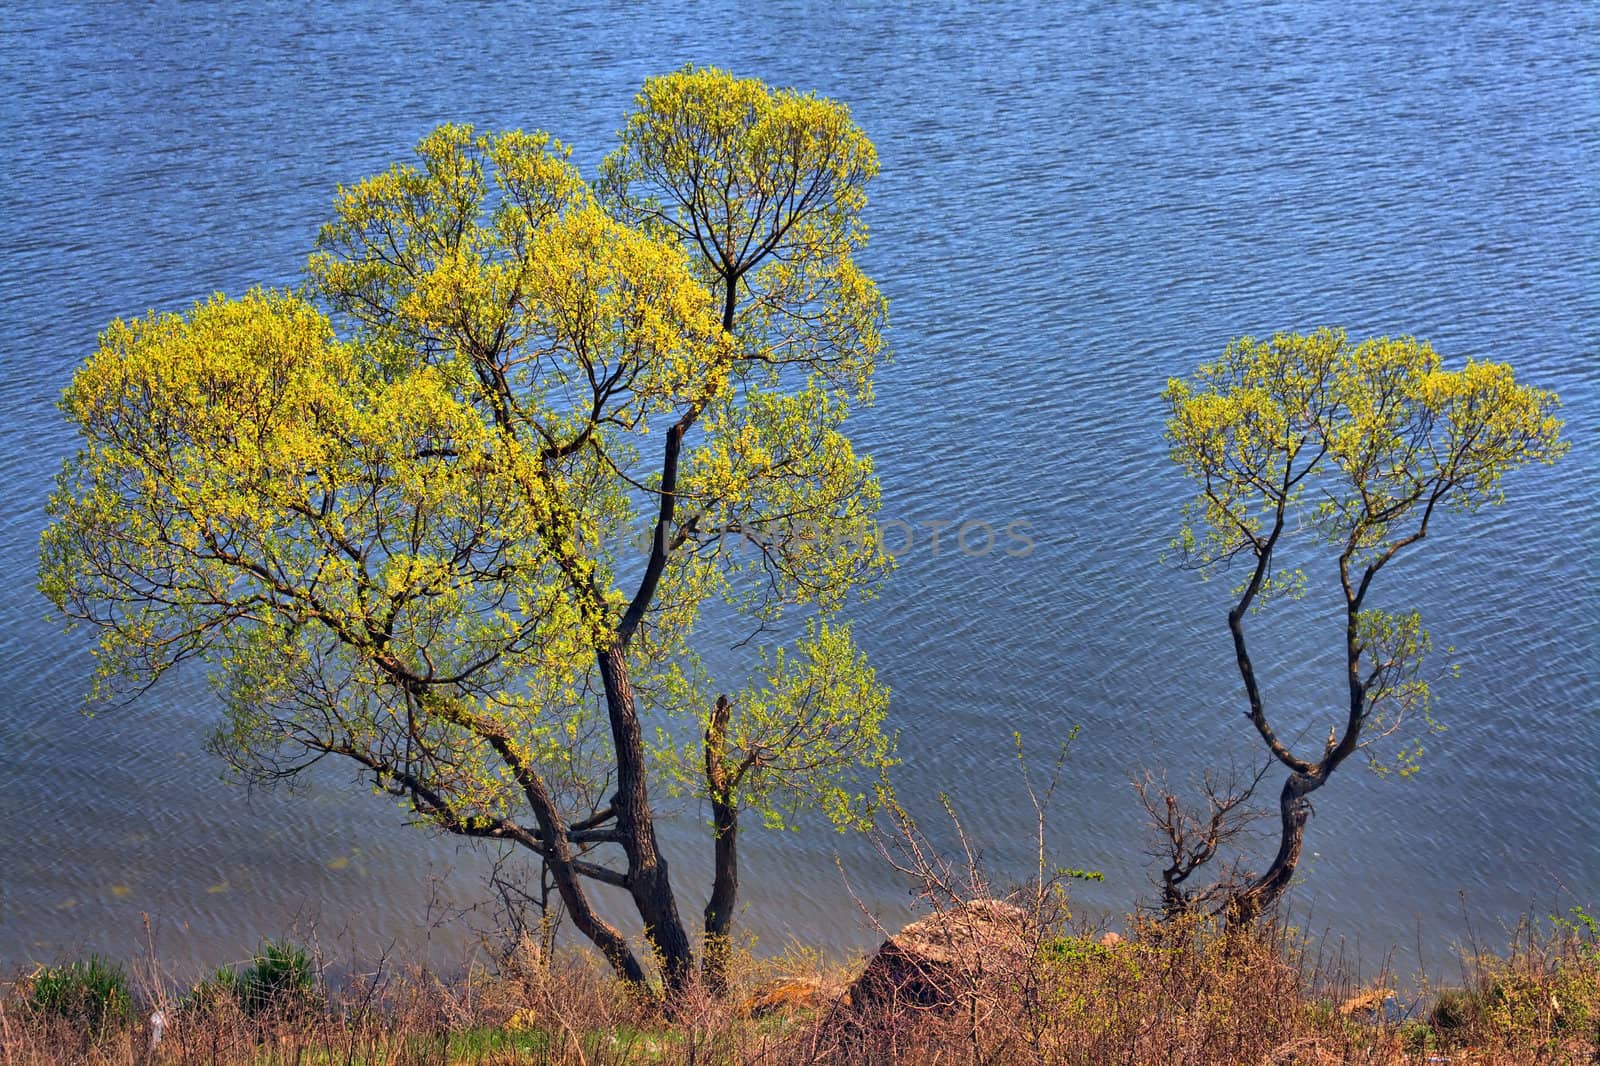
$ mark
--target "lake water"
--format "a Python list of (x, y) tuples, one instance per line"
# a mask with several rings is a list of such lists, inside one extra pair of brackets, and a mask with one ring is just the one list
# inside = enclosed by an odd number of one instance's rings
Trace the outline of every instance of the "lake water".
[[(865, 265), (890, 297), (895, 353), (857, 437), (879, 462), (888, 516), (917, 530), (883, 596), (856, 612), (859, 634), (893, 692), (903, 792), (919, 811), (947, 790), (1000, 878), (1027, 869), (1033, 824), (1011, 745), (1015, 730), (1042, 771), (1072, 726), (1081, 726), (1051, 812), (1050, 845), (1061, 863), (1105, 872), (1076, 896), (1087, 909), (1120, 914), (1147, 886), (1139, 813), (1127, 781), (1144, 766), (1187, 778), (1204, 765), (1252, 755), (1224, 622), (1226, 588), (1160, 563), (1186, 485), (1164, 457), (1159, 389), (1240, 334), (1341, 323), (1354, 334), (1415, 333), (1452, 358), (1497, 358), (1564, 397), (1571, 453), (1560, 465), (1515, 476), (1508, 506), (1471, 523), (1453, 521), (1391, 576), (1386, 604), (1416, 604), (1466, 669), (1439, 690), (1435, 713), (1447, 724), (1414, 780), (1378, 780), (1352, 766), (1318, 795), (1296, 907), (1310, 928), (1350, 938), (1369, 960), (1395, 945), (1436, 970), (1469, 923), (1488, 942), (1514, 915), (1600, 901), (1600, 588), (1600, 26), (1592, 4), (1336, 3), (1073, 5), (700, 4), (686, 10), (457, 4), (6, 5), (0, 84), (5, 352), (0, 374), (0, 962), (9, 967), (75, 949), (134, 955), (148, 913), (163, 957), (179, 969), (242, 957), (258, 938), (299, 928), (368, 955), (393, 944), (455, 958), (485, 919), (434, 920), (480, 896), (481, 858), (401, 825), (395, 810), (334, 774), (297, 795), (246, 795), (201, 747), (215, 711), (203, 684), (182, 678), (116, 714), (79, 715), (90, 663), (82, 639), (63, 635), (32, 585), (44, 497), (72, 441), (53, 403), (110, 318), (295, 279), (335, 186), (387, 167), (438, 121), (551, 129), (592, 173), (642, 79), (693, 61), (844, 99), (881, 152)], [(842, 951), (873, 939), (851, 896), (897, 921), (907, 893), (859, 841), (810, 830), (743, 844), (747, 924), (773, 949), (794, 937)], [(1318, 599), (1257, 622), (1263, 683), (1294, 731), (1320, 737), (1339, 698), (1336, 604)], [(1032, 552), (975, 556), (932, 541), (933, 523), (1027, 523)], [(709, 863), (683, 827), (670, 834), (678, 879), (693, 887)]]

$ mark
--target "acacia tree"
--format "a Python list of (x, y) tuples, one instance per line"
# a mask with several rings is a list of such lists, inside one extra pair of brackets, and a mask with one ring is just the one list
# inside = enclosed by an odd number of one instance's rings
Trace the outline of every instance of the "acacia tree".
[[(863, 801), (837, 780), (851, 766), (880, 770), (892, 760), (881, 727), (885, 695), (835, 613), (888, 565), (872, 530), (879, 495), (870, 460), (853, 452), (843, 424), (865, 402), (882, 345), (883, 299), (852, 264), (874, 151), (840, 104), (707, 70), (686, 70), (646, 83), (597, 196), (547, 135), (442, 126), (419, 143), (417, 161), (341, 189), (301, 290), (210, 299), (189, 312), (114, 322), (62, 401), (84, 442), (61, 476), (42, 543), (41, 587), (65, 614), (99, 629), (96, 699), (141, 691), (182, 660), (207, 660), (226, 712), (215, 745), (242, 773), (267, 781), (294, 775), (328, 756), (345, 759), (429, 827), (521, 846), (542, 860), (573, 923), (630, 982), (646, 979), (639, 952), (594, 906), (591, 882), (625, 890), (671, 990), (692, 978), (694, 954), (657, 836), (651, 784), (681, 783), (683, 738), (706, 737), (704, 787), (721, 810), (749, 804), (769, 815), (819, 805), (842, 826), (862, 817)], [(771, 653), (722, 701), (695, 651), (703, 608), (720, 599), (725, 613), (768, 628), (797, 606), (813, 616), (790, 654)], [(733, 907), (732, 832), (718, 815), (718, 879), (727, 882), (707, 926), (724, 939)], [(654, 186), (687, 200), (683, 214), (646, 198)], [(629, 532), (643, 526), (647, 549), (631, 552)]]
[[(1508, 365), (1468, 362), (1461, 370), (1446, 370), (1430, 345), (1411, 338), (1378, 338), (1351, 344), (1342, 330), (1322, 329), (1308, 335), (1279, 334), (1267, 341), (1241, 337), (1188, 381), (1173, 379), (1165, 390), (1171, 456), (1199, 486), (1175, 545), (1190, 565), (1211, 573), (1242, 561), (1246, 571), (1227, 616), (1250, 723), (1273, 759), (1289, 771), (1279, 798), (1279, 848), (1267, 870), (1229, 891), (1225, 909), (1237, 920), (1250, 921), (1281, 898), (1297, 867), (1310, 810), (1308, 800), (1352, 754), (1363, 752), (1374, 770), (1412, 773), (1422, 746), (1400, 733), (1409, 718), (1429, 718), (1429, 684), (1421, 666), (1431, 644), (1418, 614), (1373, 606), (1374, 583), (1392, 560), (1419, 547), (1442, 510), (1468, 514), (1503, 501), (1501, 479), (1506, 472), (1530, 462), (1551, 462), (1564, 452), (1554, 394), (1517, 383)], [(1298, 597), (1309, 587), (1305, 570), (1284, 560), (1294, 539), (1319, 548), (1343, 600), (1343, 699), (1319, 752), (1300, 750), (1280, 735), (1282, 712), (1270, 710), (1248, 648), (1245, 619), (1277, 596)], [(1381, 752), (1377, 742), (1393, 737), (1397, 750)]]

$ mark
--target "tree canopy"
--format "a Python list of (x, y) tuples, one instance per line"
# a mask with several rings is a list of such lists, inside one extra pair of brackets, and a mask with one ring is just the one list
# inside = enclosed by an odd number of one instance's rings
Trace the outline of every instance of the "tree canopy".
[[(644, 977), (636, 951), (592, 906), (585, 879), (627, 889), (671, 986), (691, 973), (690, 945), (655, 835), (652, 782), (756, 808), (768, 822), (809, 805), (852, 825), (865, 807), (841, 776), (853, 767), (875, 774), (893, 760), (882, 726), (885, 694), (836, 613), (889, 566), (872, 528), (879, 494), (870, 459), (855, 452), (844, 428), (850, 412), (870, 402), (873, 369), (883, 355), (884, 300), (854, 264), (874, 152), (841, 104), (709, 70), (685, 70), (647, 82), (594, 189), (550, 136), (443, 125), (419, 142), (415, 161), (340, 189), (300, 290), (253, 292), (111, 325), (62, 400), (84, 443), (62, 472), (42, 544), (41, 587), (64, 613), (99, 630), (97, 698), (141, 691), (186, 658), (206, 660), (226, 710), (217, 745), (237, 768), (260, 780), (292, 775), (326, 756), (344, 757), (428, 826), (524, 846), (547, 864), (573, 922), (630, 979)], [(797, 608), (813, 619), (791, 650), (748, 656), (746, 675), (708, 668), (700, 653), (707, 638), (729, 645), (729, 617), (766, 634)], [(698, 737), (707, 747), (698, 781), (680, 750)], [(701, 634), (707, 605), (720, 601), (718, 634)]]

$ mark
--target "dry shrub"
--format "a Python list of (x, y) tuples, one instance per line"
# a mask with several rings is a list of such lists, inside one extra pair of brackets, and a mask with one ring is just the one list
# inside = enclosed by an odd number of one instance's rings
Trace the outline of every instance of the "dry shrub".
[(1126, 941), (1104, 944), (1065, 934), (1052, 944), (1039, 963), (1049, 971), (1040, 983), (1048, 989), (1035, 1022), (1042, 1061), (1085, 1062), (1108, 1061), (1166, 1063), (1260, 1061), (1297, 1030), (1303, 990), (1299, 968), (1287, 955), (1282, 942), (1270, 934), (1220, 931), (1206, 922), (1186, 921), (1163, 925), (1149, 922)]
[[(894, 1063), (982, 1064), (986, 1066), (1231, 1064), (1440, 1063), (1463, 1066), (1600, 1062), (1600, 949), (1594, 924), (1582, 914), (1541, 931), (1527, 922), (1504, 957), (1470, 954), (1463, 988), (1440, 992), (1406, 1018), (1384, 1017), (1385, 983), (1354, 985), (1299, 939), (1272, 929), (1231, 932), (1197, 918), (1172, 923), (1136, 917), (1125, 939), (1041, 909), (1029, 917), (1028, 951), (999, 954), (939, 1005), (852, 1004), (841, 976), (805, 952), (765, 961), (739, 956), (729, 997), (691, 992), (667, 1011), (658, 999), (628, 990), (588, 955), (549, 953), (528, 942), (490, 969), (474, 968), (447, 982), (422, 969), (355, 974), (299, 1010), (250, 1014), (234, 998), (184, 1002), (171, 984), (135, 976), (136, 1020), (111, 1027), (90, 1041), (55, 1017), (25, 1009), (31, 990), (25, 978), (0, 991), (0, 1065), (9, 1066), (192, 1064), (368, 1064), (372, 1066), (683, 1066), (877, 1066)], [(154, 1008), (168, 1012), (164, 1039), (151, 1055), (146, 1020)]]
[(1207, 923), (1162, 924), (1151, 921), (1138, 924), (1129, 938), (1098, 936), (1092, 928), (1065, 922), (1037, 929), (1035, 951), (1009, 965), (993, 967), (963, 990), (953, 1003), (936, 1007), (903, 1003), (891, 1010), (881, 999), (846, 1015), (821, 1018), (795, 1044), (795, 1056), (782, 1061), (854, 1066), (883, 1063), (1062, 1064), (1178, 1064), (1380, 1061), (1369, 1027), (1338, 1018), (1335, 1012), (1308, 1009), (1306, 970), (1291, 942), (1273, 933), (1227, 933)]
[(1438, 990), (1424, 1026), (1416, 1032), (1417, 1039), (1450, 1054), (1475, 1056), (1464, 1061), (1536, 1063), (1600, 1063), (1600, 921), (1576, 906), (1565, 916), (1554, 916), (1547, 924), (1524, 918), (1513, 932), (1509, 949), (1502, 957), (1475, 948), (1462, 951), (1463, 986)]

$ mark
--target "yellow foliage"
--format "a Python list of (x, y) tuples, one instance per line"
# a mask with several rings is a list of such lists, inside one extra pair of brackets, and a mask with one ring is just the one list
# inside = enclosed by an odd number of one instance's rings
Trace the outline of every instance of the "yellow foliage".
[[(40, 587), (66, 615), (99, 631), (97, 698), (142, 690), (179, 661), (203, 658), (228, 709), (216, 744), (239, 770), (272, 779), (327, 754), (347, 758), (425, 824), (537, 846), (533, 816), (578, 819), (596, 807), (627, 739), (609, 731), (598, 664), (621, 646), (634, 690), (650, 699), (689, 659), (702, 606), (716, 596), (764, 623), (801, 604), (831, 614), (888, 568), (869, 530), (879, 499), (870, 461), (854, 453), (843, 428), (851, 408), (869, 402), (884, 315), (882, 296), (851, 260), (866, 238), (859, 216), (877, 157), (841, 104), (708, 70), (687, 70), (648, 82), (594, 191), (548, 134), (443, 125), (419, 141), (414, 160), (339, 189), (301, 291), (254, 291), (110, 325), (62, 400), (83, 444), (60, 475), (42, 544)], [(836, 712), (846, 695), (867, 699), (851, 720), (762, 742), (819, 745), (818, 768), (877, 767), (884, 757), (881, 690), (842, 628), (821, 628), (803, 655), (826, 653), (832, 672), (809, 671)], [(853, 810), (854, 798), (819, 772), (790, 772), (787, 802)], [(643, 708), (669, 731), (694, 734), (706, 708), (662, 701)], [(630, 539), (642, 532), (652, 544), (649, 581)], [(778, 658), (777, 689), (796, 683)]]

